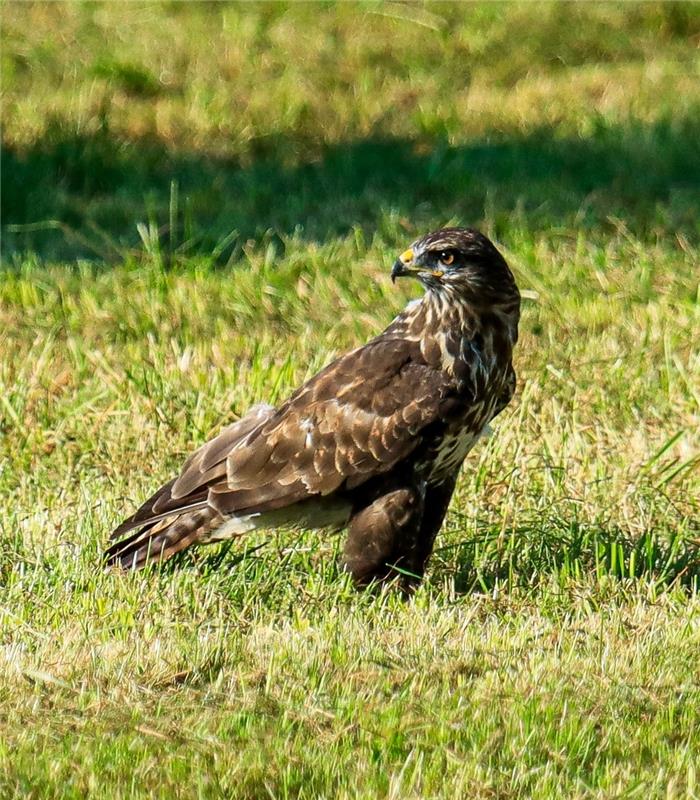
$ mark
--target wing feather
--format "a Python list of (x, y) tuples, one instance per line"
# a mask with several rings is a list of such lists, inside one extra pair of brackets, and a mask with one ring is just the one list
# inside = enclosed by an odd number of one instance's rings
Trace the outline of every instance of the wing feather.
[(226, 468), (225, 456), (241, 441), (258, 427), (275, 412), (275, 408), (264, 403), (251, 408), (246, 416), (225, 428), (220, 434), (197, 450), (187, 459), (179, 476), (165, 484), (140, 506), (138, 510), (112, 532), (111, 539), (116, 540), (130, 530), (152, 524), (173, 515), (195, 510), (206, 506), (211, 482), (224, 477)]
[(440, 402), (445, 389), (443, 373), (426, 364), (415, 341), (380, 337), (330, 364), (293, 394), (277, 411), (269, 405), (256, 407), (245, 417), (227, 428), (188, 458), (179, 477), (163, 487), (115, 532), (115, 536), (137, 526), (146, 525), (167, 515), (206, 505), (223, 515), (231, 513), (253, 513), (278, 509), (313, 496), (328, 495), (343, 487), (354, 488), (375, 475), (386, 472), (420, 444), (419, 431), (438, 419)]

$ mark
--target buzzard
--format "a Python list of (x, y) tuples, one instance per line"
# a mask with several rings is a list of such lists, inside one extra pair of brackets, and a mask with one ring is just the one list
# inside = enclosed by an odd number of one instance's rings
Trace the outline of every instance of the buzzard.
[(433, 231), (413, 243), (393, 264), (391, 280), (406, 276), (417, 278), (426, 290), (422, 298), (412, 301), (378, 337), (336, 359), (303, 385), (278, 407), (258, 405), (188, 457), (179, 475), (163, 486), (114, 531), (106, 556), (107, 564), (133, 570), (168, 558), (190, 546), (235, 538), (260, 527), (349, 529), (342, 561), (357, 585), (397, 578), (408, 588), (421, 578), (444, 518), (465, 456), (512, 398), (516, 379), (511, 359), (518, 332), (520, 295), (508, 264), (489, 239), (476, 230), (456, 227)]

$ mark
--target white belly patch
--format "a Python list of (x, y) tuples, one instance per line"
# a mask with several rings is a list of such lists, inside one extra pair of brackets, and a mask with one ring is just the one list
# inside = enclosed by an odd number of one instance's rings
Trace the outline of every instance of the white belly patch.
[(313, 529), (322, 528), (341, 528), (346, 525), (352, 509), (347, 502), (325, 499), (310, 499), (285, 508), (265, 512), (230, 517), (224, 521), (220, 527), (208, 534), (207, 541), (214, 542), (234, 538), (259, 528)]
[(428, 478), (428, 482), (436, 482), (453, 473), (458, 469), (469, 452), (481, 438), (488, 438), (492, 433), (491, 427), (487, 424), (480, 433), (474, 434), (463, 429), (456, 432), (446, 434), (441, 443), (431, 467)]

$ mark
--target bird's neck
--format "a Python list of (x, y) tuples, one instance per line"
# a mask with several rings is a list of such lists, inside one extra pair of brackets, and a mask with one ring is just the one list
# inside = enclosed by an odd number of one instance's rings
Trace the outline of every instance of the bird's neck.
[(517, 340), (519, 313), (519, 297), (515, 296), (499, 304), (493, 304), (486, 308), (480, 308), (458, 295), (452, 296), (445, 292), (428, 291), (421, 299), (411, 302), (394, 321), (387, 331), (418, 342), (426, 362), (452, 372), (455, 360), (468, 348), (478, 347), (486, 357), (504, 366), (510, 363), (512, 350)]

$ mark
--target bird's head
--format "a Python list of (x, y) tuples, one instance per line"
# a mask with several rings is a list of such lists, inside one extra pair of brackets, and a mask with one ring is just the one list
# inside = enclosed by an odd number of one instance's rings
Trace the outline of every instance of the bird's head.
[(430, 292), (456, 294), (473, 302), (496, 302), (517, 294), (514, 278), (504, 258), (488, 238), (474, 229), (453, 227), (441, 229), (430, 233), (417, 240), (401, 254), (394, 264), (391, 274), (392, 281), (399, 277), (416, 277)]

